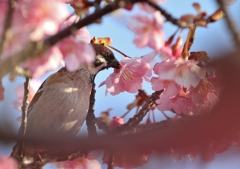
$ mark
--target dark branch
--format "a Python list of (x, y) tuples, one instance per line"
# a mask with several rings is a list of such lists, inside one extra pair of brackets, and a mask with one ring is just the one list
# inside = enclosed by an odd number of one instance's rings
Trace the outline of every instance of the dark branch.
[(117, 133), (126, 129), (133, 128), (131, 127), (136, 127), (142, 120), (150, 109), (155, 103), (155, 102), (159, 97), (159, 95), (164, 91), (162, 90), (160, 91), (155, 91), (151, 96), (146, 102), (143, 106), (141, 110), (140, 110), (138, 114), (137, 114), (132, 118), (129, 119), (128, 122), (114, 130), (113, 133), (117, 132)]
[(179, 27), (183, 29), (184, 28), (189, 28), (193, 29), (198, 26), (205, 27), (208, 25), (206, 24), (213, 22), (211, 19), (207, 19), (195, 20), (192, 22), (188, 22), (182, 21), (178, 19), (175, 18), (165, 10), (161, 7), (159, 6), (155, 3), (150, 0), (146, 0), (147, 3), (152, 7), (157, 10), (161, 12), (161, 13), (166, 19), (166, 20)]
[[(22, 108), (22, 123), (19, 133), (22, 137), (24, 137), (26, 132), (27, 126), (27, 110), (28, 104), (29, 90), (29, 86), (30, 78), (26, 76), (25, 78), (24, 89), (24, 95), (22, 107), (21, 110)], [(19, 152), (19, 156), (21, 156), (23, 152), (24, 147), (24, 143), (22, 141)]]

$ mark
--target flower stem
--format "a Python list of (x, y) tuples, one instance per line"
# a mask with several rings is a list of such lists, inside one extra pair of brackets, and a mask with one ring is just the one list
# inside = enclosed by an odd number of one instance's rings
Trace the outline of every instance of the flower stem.
[(107, 46), (110, 48), (116, 51), (121, 54), (125, 57), (132, 58), (128, 56), (119, 50), (111, 46)]

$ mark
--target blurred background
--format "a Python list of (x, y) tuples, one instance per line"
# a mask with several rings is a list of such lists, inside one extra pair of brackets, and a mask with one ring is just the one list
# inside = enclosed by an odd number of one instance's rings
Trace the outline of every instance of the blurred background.
[[(92, 37), (112, 37), (112, 46), (118, 49), (124, 53), (132, 57), (138, 57), (146, 54), (152, 51), (150, 48), (144, 48), (140, 49), (135, 47), (133, 43), (134, 33), (126, 27), (129, 20), (129, 17), (135, 14), (144, 13), (135, 5), (132, 11), (119, 10), (109, 15), (102, 17), (102, 24), (92, 24), (87, 27)], [(240, 168), (240, 148), (236, 147), (231, 147), (229, 150), (221, 154), (216, 154), (213, 162), (207, 163), (203, 162), (201, 158), (197, 157), (193, 162), (186, 157), (177, 162), (170, 158), (168, 154), (151, 155), (148, 163), (138, 168), (142, 169), (145, 168), (192, 169), (192, 168), (199, 169), (223, 169), (227, 168), (236, 169)], [(209, 24), (207, 28), (198, 28), (196, 32), (194, 43), (190, 51), (206, 51), (209, 57), (213, 58), (220, 53), (226, 53), (233, 50), (233, 42), (223, 18), (222, 20)], [(105, 86), (98, 88), (98, 85), (107, 78), (107, 76), (114, 70), (110, 69), (99, 73), (96, 79), (96, 92), (95, 114), (97, 118), (101, 112), (110, 108), (114, 109), (110, 113), (110, 117), (117, 116), (121, 116), (127, 111), (126, 106), (135, 99), (135, 94), (123, 93), (116, 96), (105, 95)], [(8, 77), (5, 77), (3, 81), (3, 85), (5, 89), (5, 100), (0, 103), (0, 117), (5, 119), (17, 129), (20, 123), (16, 119), (22, 114), (13, 107), (13, 103), (16, 99), (15, 89), (25, 81), (22, 77), (16, 78), (14, 82), (9, 82)], [(215, 1), (211, 0), (203, 0), (199, 1), (187, 0), (182, 1), (176, 0), (167, 0), (161, 6), (169, 12), (173, 16), (177, 18), (184, 14), (195, 14), (197, 13), (192, 6), (192, 3), (197, 2), (201, 5), (203, 11), (205, 11), (209, 14), (212, 14), (218, 7)], [(235, 24), (236, 28), (240, 31), (240, 2), (236, 1), (232, 6), (228, 6), (227, 8), (230, 15)], [(165, 37), (167, 39), (176, 31), (177, 27), (167, 22), (164, 26)], [(9, 156), (12, 146), (7, 146), (0, 142), (0, 155), (4, 154)], [(150, 95), (152, 92), (150, 84), (144, 83), (143, 89)], [(159, 121), (165, 117), (156, 109), (155, 114), (158, 121)], [(125, 123), (128, 119), (128, 118), (134, 115), (135, 111), (133, 110), (130, 114), (125, 117)], [(118, 60), (122, 59), (123, 56), (113, 51)], [(49, 72), (46, 76), (42, 77), (40, 81), (44, 80), (53, 72)], [(86, 133), (86, 125), (84, 125), (81, 133)], [(183, 39), (185, 39), (187, 31), (183, 30)], [(54, 166), (50, 165), (46, 168), (54, 168)], [(103, 165), (103, 168), (107, 168), (107, 165)], [(71, 11), (73, 10), (69, 7), (68, 7)]]

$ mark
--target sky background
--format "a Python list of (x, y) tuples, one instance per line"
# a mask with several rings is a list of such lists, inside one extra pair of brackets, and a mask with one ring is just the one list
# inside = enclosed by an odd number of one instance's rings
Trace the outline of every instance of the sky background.
[[(134, 37), (134, 33), (126, 27), (131, 15), (143, 13), (136, 6), (131, 12), (124, 10), (119, 10), (109, 15), (102, 18), (102, 24), (92, 24), (87, 27), (92, 37), (112, 37), (112, 45), (126, 54), (132, 57), (138, 57), (146, 54), (152, 51), (150, 48), (137, 49), (132, 42)], [(233, 169), (239, 169), (240, 163), (240, 148), (232, 147), (226, 152), (215, 156), (214, 162), (208, 163), (204, 163), (198, 156), (193, 163), (187, 157), (175, 163), (167, 154), (162, 154), (158, 156), (151, 156), (148, 163), (140, 168), (153, 168), (184, 169), (193, 169), (191, 168), (200, 169), (226, 169), (227, 167)], [(223, 19), (208, 25), (208, 28), (198, 28), (195, 37), (195, 41), (190, 51), (199, 51), (203, 50), (207, 52), (209, 57), (213, 58), (218, 54), (233, 50), (233, 42)], [(109, 107), (113, 109), (110, 114), (111, 117), (116, 116), (120, 116), (127, 111), (126, 106), (135, 99), (135, 94), (123, 93), (116, 96), (112, 96), (109, 94), (105, 97), (105, 86), (97, 88), (95, 110), (95, 115), (99, 117), (99, 113), (108, 109)], [(192, 1), (192, 0), (168, 0), (161, 6), (165, 9), (173, 16), (177, 18), (186, 13), (197, 14), (192, 5), (193, 2), (199, 2), (202, 7), (202, 10), (207, 12), (208, 14), (212, 14), (217, 8), (215, 1), (211, 0)], [(13, 82), (9, 82), (6, 76), (3, 84), (5, 88), (5, 100), (0, 103), (0, 118), (5, 118), (17, 128), (19, 125), (16, 118), (22, 114), (13, 108), (12, 104), (16, 97), (14, 90), (18, 85), (24, 82), (24, 78), (18, 78)], [(237, 2), (228, 8), (230, 15), (234, 21), (238, 30), (240, 31), (240, 1), (237, 0)], [(178, 28), (170, 23), (163, 24), (166, 40)], [(109, 70), (103, 71), (98, 74), (96, 80), (96, 87), (114, 70), (110, 69)], [(4, 146), (0, 141), (0, 154), (9, 154), (12, 146)], [(150, 85), (145, 83), (143, 87), (150, 95), (152, 91)], [(156, 115), (158, 120), (164, 119), (160, 112), (156, 111)], [(120, 60), (123, 56), (115, 52), (116, 59)], [(126, 119), (134, 115), (134, 111), (128, 115)], [(184, 40), (186, 36), (186, 31), (182, 31)], [(86, 127), (84, 124), (82, 132), (86, 131)], [(102, 166), (106, 169), (106, 164)], [(46, 76), (41, 79), (43, 80), (48, 76)], [(47, 168), (53, 168), (51, 165)]]

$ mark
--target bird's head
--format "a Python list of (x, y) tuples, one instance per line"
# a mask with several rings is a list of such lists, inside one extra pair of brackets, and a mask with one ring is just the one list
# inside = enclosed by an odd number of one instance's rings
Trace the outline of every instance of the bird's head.
[(112, 51), (106, 47), (102, 45), (98, 44), (92, 44), (92, 45), (94, 49), (96, 54), (96, 58), (94, 62), (90, 65), (89, 66), (88, 68), (91, 73), (91, 74), (95, 75), (100, 71), (104, 69), (111, 68), (109, 67), (116, 68), (120, 68), (120, 65), (118, 61), (115, 57)]

